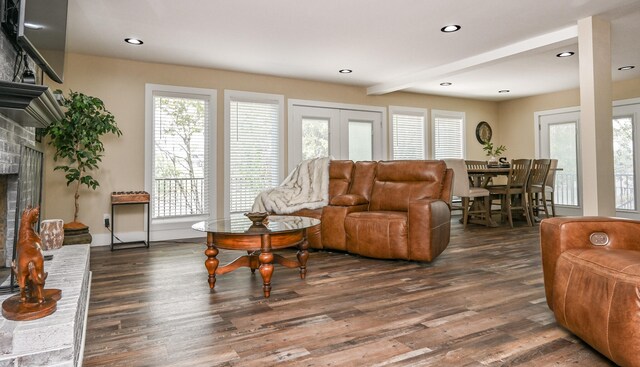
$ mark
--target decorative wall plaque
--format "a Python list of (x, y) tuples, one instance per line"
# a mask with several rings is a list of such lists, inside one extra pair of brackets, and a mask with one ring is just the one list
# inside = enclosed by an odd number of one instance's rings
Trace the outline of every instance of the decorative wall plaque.
[(483, 121), (482, 121), (477, 125), (476, 130), (476, 137), (480, 144), (484, 144), (491, 141), (492, 135), (492, 131), (491, 127), (487, 122)]

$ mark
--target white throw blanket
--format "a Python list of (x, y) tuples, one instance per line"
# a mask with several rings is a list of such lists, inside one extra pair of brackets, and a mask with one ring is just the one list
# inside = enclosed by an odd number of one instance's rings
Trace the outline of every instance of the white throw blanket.
[(267, 212), (279, 214), (289, 214), (301, 209), (316, 209), (328, 205), (329, 173), (329, 167), (330, 157), (305, 160), (300, 162), (284, 181), (277, 187), (261, 192), (255, 199), (252, 209), (253, 212)]

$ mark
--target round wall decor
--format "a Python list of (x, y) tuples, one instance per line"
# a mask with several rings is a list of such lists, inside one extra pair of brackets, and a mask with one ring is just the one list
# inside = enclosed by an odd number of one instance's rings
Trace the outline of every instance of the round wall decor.
[(491, 127), (487, 122), (483, 121), (482, 121), (480, 122), (479, 122), (476, 128), (476, 137), (479, 142), (479, 143), (484, 144), (491, 141), (492, 135), (492, 131)]

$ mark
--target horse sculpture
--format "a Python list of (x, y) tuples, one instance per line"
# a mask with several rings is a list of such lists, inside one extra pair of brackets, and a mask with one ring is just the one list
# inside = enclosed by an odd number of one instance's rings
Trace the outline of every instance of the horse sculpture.
[(23, 303), (36, 301), (39, 303), (44, 303), (44, 287), (47, 274), (44, 270), (44, 258), (41, 246), (41, 240), (39, 236), (32, 227), (39, 219), (39, 207), (25, 209), (22, 215), (20, 224), (17, 248), (17, 258), (12, 263), (12, 267), (16, 277), (20, 290), (20, 299)]
[(44, 289), (46, 279), (48, 274), (44, 271), (44, 258), (40, 236), (33, 229), (34, 224), (38, 221), (40, 212), (39, 207), (33, 208), (28, 207), (22, 214), (18, 235), (18, 242), (16, 246), (16, 259), (12, 261), (12, 269), (16, 277), (21, 293), (6, 299), (2, 304), (2, 315), (9, 320), (32, 320), (47, 316), (56, 311), (56, 303), (61, 297), (61, 291), (57, 289)]

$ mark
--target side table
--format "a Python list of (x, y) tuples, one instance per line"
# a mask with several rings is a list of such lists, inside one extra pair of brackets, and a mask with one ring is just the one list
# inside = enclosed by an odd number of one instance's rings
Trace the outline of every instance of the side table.
[[(135, 248), (142, 247), (149, 248), (150, 222), (150, 215), (151, 217), (149, 202), (150, 202), (150, 198), (149, 194), (143, 191), (136, 191), (134, 192), (131, 191), (127, 192), (113, 192), (111, 196), (111, 242), (110, 247), (112, 252), (118, 246), (126, 245), (126, 248)], [(146, 240), (129, 241), (114, 243), (115, 229), (115, 207), (122, 205), (141, 205), (139, 204), (146, 205), (147, 210), (146, 223)], [(129, 245), (139, 244), (142, 246), (129, 246)]]

